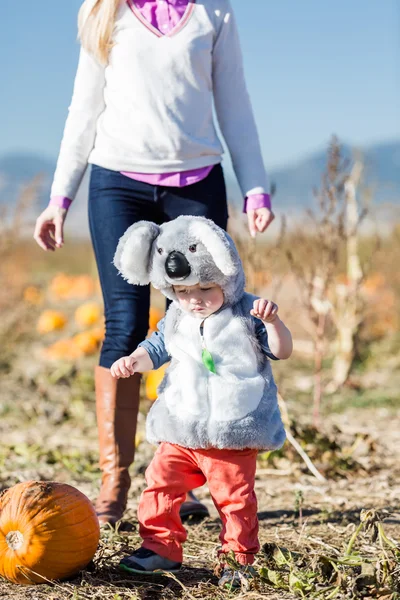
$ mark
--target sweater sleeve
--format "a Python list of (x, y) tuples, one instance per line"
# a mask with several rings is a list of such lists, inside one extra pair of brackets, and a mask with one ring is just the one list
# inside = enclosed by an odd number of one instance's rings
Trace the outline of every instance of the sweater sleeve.
[(155, 370), (159, 368), (170, 360), (170, 356), (169, 356), (165, 346), (164, 333), (164, 327), (165, 317), (157, 325), (157, 331), (153, 332), (150, 337), (139, 344), (139, 347), (143, 347), (148, 353), (153, 363), (153, 367)]
[(277, 361), (279, 360), (271, 351), (269, 346), (268, 337), (267, 331), (265, 326), (261, 320), (255, 317), (252, 318), (255, 322), (255, 330), (256, 336), (260, 345), (261, 349), (264, 353), (269, 359)]
[(98, 62), (82, 48), (80, 53), (79, 62), (74, 84), (73, 94), (65, 126), (51, 192), (52, 197), (66, 197), (70, 199), (74, 198), (87, 167), (89, 155), (94, 145), (97, 121), (105, 106), (104, 101), (105, 67)]
[(229, 0), (225, 0), (223, 4), (225, 8), (218, 11), (218, 28), (213, 50), (213, 90), (216, 113), (220, 127), (230, 153), (234, 170), (244, 196), (269, 193), (269, 187), (261, 153), (260, 143), (244, 75), (241, 48), (235, 18)]

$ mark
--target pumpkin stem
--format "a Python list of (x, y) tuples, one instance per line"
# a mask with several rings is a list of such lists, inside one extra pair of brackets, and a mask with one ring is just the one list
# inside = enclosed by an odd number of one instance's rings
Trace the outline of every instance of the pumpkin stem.
[(22, 546), (24, 542), (24, 538), (22, 533), (19, 531), (10, 531), (6, 536), (6, 541), (8, 545), (9, 548), (13, 550), (17, 550)]

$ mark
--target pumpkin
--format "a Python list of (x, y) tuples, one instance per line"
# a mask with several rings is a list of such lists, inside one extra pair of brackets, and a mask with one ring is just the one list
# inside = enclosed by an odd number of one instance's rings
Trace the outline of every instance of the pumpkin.
[(160, 320), (164, 317), (164, 313), (163, 313), (159, 310), (153, 307), (150, 308), (149, 319), (149, 329), (150, 331), (154, 331), (157, 329), (157, 325)]
[(52, 280), (49, 286), (49, 290), (52, 296), (58, 299), (88, 298), (94, 294), (96, 290), (96, 283), (90, 275), (69, 276), (63, 273), (58, 273)]
[(97, 549), (100, 533), (98, 520), (91, 502), (85, 495), (75, 488), (67, 484), (52, 482), (28, 481), (16, 485), (2, 492), (0, 499), (0, 575), (12, 582), (28, 585), (72, 577), (85, 567), (92, 559)]
[(102, 307), (98, 304), (94, 302), (88, 302), (81, 305), (76, 309), (75, 314), (75, 320), (77, 324), (83, 327), (88, 327), (97, 323), (101, 320), (103, 316), (103, 312)]
[(70, 291), (68, 295), (69, 298), (79, 298), (83, 299), (92, 296), (95, 292), (95, 282), (93, 278), (89, 275), (85, 274), (86, 275), (80, 275), (75, 277), (71, 277), (72, 285)]
[(64, 298), (68, 296), (71, 287), (71, 283), (70, 279), (66, 274), (62, 273), (58, 273), (58, 274), (54, 276), (49, 285), (49, 290), (52, 296), (56, 298)]
[(42, 293), (37, 287), (33, 286), (29, 286), (24, 290), (23, 297), (25, 302), (29, 304), (36, 305), (38, 305), (42, 303), (43, 297)]
[(156, 370), (151, 371), (147, 374), (145, 382), (145, 389), (146, 395), (149, 400), (153, 401), (157, 399), (157, 390), (163, 379), (165, 374), (166, 369), (166, 365), (163, 366)]
[(89, 331), (86, 331), (75, 335), (72, 339), (74, 344), (79, 350), (82, 355), (88, 355), (96, 353), (98, 348), (98, 342), (95, 336)]
[(91, 328), (91, 329), (87, 331), (92, 335), (97, 342), (97, 343), (101, 343), (104, 339), (105, 335), (105, 328), (101, 326), (97, 327)]
[(44, 310), (40, 316), (37, 325), (37, 330), (40, 334), (44, 334), (49, 333), (53, 331), (63, 329), (67, 321), (66, 317), (62, 312), (53, 310)]
[(81, 357), (81, 351), (77, 345), (74, 342), (72, 338), (66, 338), (57, 341), (53, 344), (43, 350), (43, 353), (46, 358), (58, 360), (72, 360)]

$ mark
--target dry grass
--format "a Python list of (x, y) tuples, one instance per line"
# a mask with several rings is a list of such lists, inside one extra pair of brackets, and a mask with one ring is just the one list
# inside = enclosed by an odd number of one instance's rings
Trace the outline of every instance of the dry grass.
[[(137, 531), (136, 510), (139, 495), (144, 486), (144, 471), (154, 451), (144, 440), (138, 445), (126, 521), (118, 532), (103, 531), (100, 547), (91, 566), (72, 581), (39, 586), (20, 587), (0, 581), (0, 598), (45, 600), (90, 599), (124, 600), (183, 599), (202, 598), (206, 600), (309, 597), (326, 598), (396, 598), (399, 578), (397, 550), (388, 544), (373, 524), (372, 531), (360, 530), (351, 554), (354, 564), (338, 564), (357, 528), (362, 509), (390, 511), (383, 524), (386, 534), (398, 540), (400, 516), (400, 453), (398, 434), (400, 368), (398, 335), (377, 329), (373, 319), (374, 328), (366, 323), (360, 357), (350, 384), (339, 393), (324, 400), (321, 432), (308, 428), (312, 379), (310, 356), (301, 349), (289, 363), (274, 364), (274, 372), (292, 418), (292, 430), (317, 466), (329, 478), (325, 484), (316, 481), (290, 446), (270, 456), (260, 455), (256, 489), (259, 502), (260, 540), (267, 550), (275, 549), (275, 554), (260, 552), (256, 566), (258, 574), (249, 591), (231, 592), (218, 588), (214, 569), (220, 522), (206, 488), (199, 489), (199, 496), (209, 506), (211, 518), (201, 524), (189, 524), (184, 568), (178, 577), (129, 577), (118, 570), (118, 561), (140, 543)], [(41, 350), (61, 334), (40, 336), (34, 332), (38, 316), (45, 305), (28, 305), (22, 301), (24, 288), (32, 284), (45, 292), (52, 275), (61, 271), (71, 274), (94, 273), (93, 258), (89, 243), (72, 244), (54, 254), (45, 254), (26, 242), (16, 243), (3, 262), (0, 274), (0, 305), (2, 316), (0, 327), (0, 489), (28, 479), (53, 480), (71, 483), (94, 500), (98, 491), (97, 434), (94, 414), (93, 373), (96, 355), (81, 357), (73, 361), (46, 361)], [(246, 270), (251, 270), (253, 286), (266, 295), (272, 292), (297, 339), (308, 342), (307, 321), (299, 311), (294, 282), (288, 277), (271, 280), (256, 274), (263, 270), (273, 270), (274, 277), (286, 272), (285, 254), (287, 247), (295, 245), (296, 239), (288, 237), (279, 246), (260, 245), (257, 263), (250, 263), (253, 248), (249, 248)], [(399, 234), (396, 230), (375, 255), (376, 268), (383, 276), (383, 286), (394, 294), (395, 304), (390, 310), (397, 315), (400, 290), (396, 266), (400, 258), (400, 245), (394, 246)], [(143, 397), (139, 426), (141, 438), (149, 402)], [(61, 306), (71, 320), (77, 304), (69, 301)], [(276, 547), (290, 549), (282, 561)], [(380, 311), (379, 298), (382, 290), (378, 289), (373, 299)], [(160, 307), (164, 300), (154, 297), (155, 303)], [(359, 576), (367, 570), (370, 575), (364, 580)], [(323, 369), (329, 370), (329, 356)], [(321, 572), (321, 560), (328, 567)]]
[[(0, 583), (0, 598), (60, 599), (168, 599), (172, 598), (216, 600), (230, 598), (301, 598), (300, 592), (289, 591), (289, 575), (292, 588), (300, 576), (305, 578), (301, 586), (322, 592), (316, 597), (327, 598), (338, 587), (336, 598), (356, 598), (355, 586), (361, 586), (360, 597), (371, 598), (396, 587), (387, 581), (372, 585), (371, 596), (359, 577), (364, 564), (375, 568), (387, 560), (390, 570), (396, 572), (398, 565), (394, 550), (381, 544), (365, 531), (360, 531), (351, 555), (357, 564), (339, 564), (339, 575), (311, 575), (322, 561), (335, 564), (343, 554), (357, 528), (361, 509), (387, 509), (391, 516), (384, 524), (385, 532), (396, 540), (400, 518), (400, 469), (397, 419), (399, 410), (380, 407), (358, 411), (349, 407), (341, 414), (326, 416), (323, 431), (315, 432), (303, 424), (302, 404), (296, 407), (291, 401), (291, 414), (297, 416), (293, 431), (317, 465), (329, 478), (322, 484), (312, 477), (290, 447), (271, 456), (260, 455), (256, 489), (259, 502), (260, 544), (273, 544), (292, 551), (288, 564), (277, 564), (275, 559), (260, 552), (256, 566), (259, 574), (248, 591), (234, 593), (218, 588), (214, 570), (220, 522), (206, 487), (199, 489), (199, 495), (210, 509), (211, 518), (200, 524), (189, 524), (183, 571), (176, 577), (130, 577), (118, 570), (118, 561), (140, 544), (137, 528), (136, 509), (139, 496), (145, 484), (143, 473), (155, 450), (144, 441), (138, 445), (126, 520), (118, 531), (103, 530), (100, 547), (91, 566), (72, 581), (32, 587), (19, 587), (6, 582)], [(88, 357), (78, 365), (54, 369), (45, 364), (24, 374), (18, 368), (3, 377), (1, 392), (2, 418), (0, 422), (0, 487), (6, 487), (27, 479), (54, 480), (71, 483), (94, 500), (98, 490), (99, 477), (91, 368), (93, 359)], [(148, 402), (143, 399), (139, 429), (142, 433)]]

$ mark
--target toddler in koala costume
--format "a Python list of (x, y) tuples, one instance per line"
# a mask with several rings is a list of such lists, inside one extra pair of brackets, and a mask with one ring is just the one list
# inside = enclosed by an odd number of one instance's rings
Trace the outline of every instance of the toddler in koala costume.
[[(163, 570), (176, 572), (182, 564), (182, 544), (187, 536), (180, 519), (179, 510), (187, 492), (206, 483), (222, 521), (220, 560), (220, 585), (237, 586), (243, 577), (251, 577), (251, 565), (259, 549), (258, 536), (257, 503), (254, 488), (257, 454), (259, 450), (273, 450), (281, 447), (285, 438), (270, 361), (291, 356), (292, 336), (277, 314), (278, 308), (274, 303), (244, 292), (245, 278), (241, 261), (231, 237), (211, 221), (201, 217), (182, 216), (160, 226), (150, 222), (141, 221), (131, 226), (120, 240), (113, 262), (127, 282), (138, 285), (151, 284), (172, 301), (156, 332), (140, 344), (133, 354), (116, 361), (110, 369), (114, 377), (129, 377), (135, 373), (155, 369), (170, 361), (164, 378), (158, 390), (158, 397), (147, 416), (146, 431), (148, 441), (159, 446), (146, 472), (147, 489), (142, 494), (138, 511), (142, 546), (121, 562), (120, 567), (127, 571), (141, 574)], [(236, 560), (225, 560), (229, 554)]]

